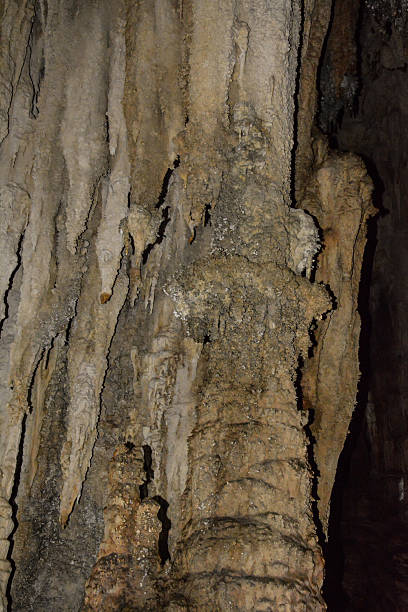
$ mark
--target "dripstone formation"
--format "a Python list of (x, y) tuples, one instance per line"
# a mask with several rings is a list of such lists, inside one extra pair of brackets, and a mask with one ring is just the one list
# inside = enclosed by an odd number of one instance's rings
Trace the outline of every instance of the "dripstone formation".
[(331, 12), (330, 0), (136, 0), (4, 0), (0, 2), (1, 27), (0, 52), (0, 288), (2, 295), (0, 350), (0, 580), (3, 610), (325, 610), (323, 548), (336, 467), (353, 409), (359, 375), (359, 279), (371, 206), (371, 182), (360, 158), (332, 152), (314, 124), (317, 106), (316, 76)]

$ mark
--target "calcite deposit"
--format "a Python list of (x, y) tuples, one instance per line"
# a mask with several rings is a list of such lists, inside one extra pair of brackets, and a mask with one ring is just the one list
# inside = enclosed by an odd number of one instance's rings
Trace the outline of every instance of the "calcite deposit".
[[(326, 527), (330, 493), (357, 390), (359, 323), (357, 303), (367, 218), (370, 213), (370, 182), (359, 158), (331, 155), (312, 135), (317, 102), (316, 75), (331, 8), (330, 0), (225, 0), (215, 3), (210, 0), (3, 0), (0, 4), (1, 25), (0, 68), (0, 234), (2, 310), (0, 345), (0, 584), (3, 610), (324, 610), (321, 523)], [(350, 378), (340, 398), (338, 353)]]
[(358, 310), (360, 275), (366, 240), (366, 221), (375, 211), (371, 201), (372, 183), (362, 160), (351, 154), (329, 153), (325, 142), (318, 136), (315, 142), (316, 160), (316, 169), (306, 190), (302, 205), (319, 220), (324, 247), (318, 256), (315, 276), (316, 280), (329, 288), (333, 301), (333, 309), (317, 326), (314, 332), (315, 347), (305, 364), (302, 380), (304, 407), (313, 411), (313, 421), (311, 431), (316, 441), (314, 454), (319, 474), (318, 482), (319, 516), (326, 533), (328, 527), (330, 498), (335, 476), (338, 459), (343, 447), (356, 401), (356, 390), (360, 375), (359, 360), (360, 316)]

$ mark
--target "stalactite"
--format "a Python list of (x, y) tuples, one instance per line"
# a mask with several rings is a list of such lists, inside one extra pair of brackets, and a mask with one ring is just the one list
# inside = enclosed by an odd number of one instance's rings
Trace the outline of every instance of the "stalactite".
[(359, 360), (360, 316), (358, 310), (360, 274), (366, 241), (367, 221), (375, 211), (371, 201), (372, 183), (363, 162), (356, 156), (331, 152), (323, 138), (318, 136), (315, 141), (316, 169), (306, 189), (302, 205), (318, 220), (322, 233), (322, 250), (317, 259), (316, 280), (330, 288), (334, 305), (333, 309), (314, 331), (315, 349), (305, 365), (302, 381), (305, 408), (313, 411), (312, 433), (316, 441), (314, 452), (319, 474), (318, 482), (319, 514), (325, 533), (328, 525), (330, 497), (334, 482), (338, 459), (344, 444), (355, 405), (360, 375)]
[[(260, 1), (162, 0), (78, 2), (74, 0), (21, 3), (5, 0), (2, 5), (0, 124), (0, 203), (6, 231), (0, 231), (0, 251), (6, 262), (0, 274), (0, 289), (5, 297), (0, 343), (0, 469), (0, 575), (4, 609), (78, 610), (123, 609), (325, 609), (321, 591), (324, 564), (313, 489), (315, 464), (310, 463), (309, 404), (301, 403), (299, 362), (307, 360), (313, 326), (327, 329), (338, 339), (344, 328), (335, 328), (332, 295), (339, 268), (320, 265), (330, 254), (327, 224), (340, 236), (328, 193), (332, 187), (340, 199), (353, 179), (350, 207), (360, 215), (343, 248), (348, 258), (351, 236), (359, 235), (343, 296), (355, 325), (350, 364), (357, 373), (357, 320), (355, 312), (369, 190), (364, 168), (354, 157), (315, 163), (312, 138), (318, 64), (331, 6), (322, 0)], [(8, 587), (10, 558), (16, 567)], [(355, 384), (347, 398), (349, 416)], [(338, 432), (339, 447), (347, 431)]]

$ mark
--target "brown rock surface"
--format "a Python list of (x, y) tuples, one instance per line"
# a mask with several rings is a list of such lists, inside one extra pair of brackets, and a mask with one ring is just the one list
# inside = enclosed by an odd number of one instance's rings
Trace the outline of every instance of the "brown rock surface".
[(315, 142), (316, 160), (316, 170), (305, 192), (302, 206), (317, 218), (322, 232), (322, 250), (317, 259), (316, 280), (329, 288), (334, 302), (334, 309), (318, 324), (314, 334), (315, 347), (312, 355), (306, 360), (302, 380), (305, 408), (312, 410), (311, 432), (316, 440), (314, 455), (318, 470), (319, 516), (325, 533), (327, 534), (331, 495), (339, 456), (342, 450), (356, 401), (357, 387), (360, 375), (359, 364), (360, 317), (358, 310), (360, 274), (366, 241), (367, 221), (375, 210), (371, 202), (372, 183), (362, 160), (353, 154), (328, 153), (325, 141), (318, 137)]
[[(338, 452), (345, 435), (357, 378), (358, 319), (355, 313), (369, 189), (363, 165), (355, 158), (330, 157), (311, 171), (311, 130), (315, 107), (315, 77), (331, 3), (308, 2), (304, 16), (300, 1), (205, 0), (31, 1), (4, 0), (2, 5), (0, 79), (5, 86), (0, 96), (0, 204), (4, 225), (0, 231), (1, 289), (5, 304), (0, 339), (0, 565), (3, 606), (21, 610), (323, 610), (323, 564), (312, 487), (314, 475), (308, 460), (308, 407), (300, 404), (298, 367), (311, 345), (310, 326), (332, 309), (329, 291), (313, 278), (313, 260), (319, 249), (318, 226), (303, 208), (314, 208), (328, 240), (317, 273), (345, 305), (321, 323), (337, 347), (348, 320), (354, 327), (346, 351), (351, 377), (329, 470), (320, 466), (327, 498)], [(331, 377), (329, 390), (317, 386), (312, 404), (319, 404), (321, 431), (326, 427), (326, 393), (338, 393), (332, 353), (319, 345)], [(306, 200), (293, 207), (293, 148), (298, 128), (299, 193), (306, 189)], [(319, 454), (325, 448), (316, 430)], [(310, 373), (312, 390), (319, 372)], [(297, 123), (295, 98), (300, 93)]]

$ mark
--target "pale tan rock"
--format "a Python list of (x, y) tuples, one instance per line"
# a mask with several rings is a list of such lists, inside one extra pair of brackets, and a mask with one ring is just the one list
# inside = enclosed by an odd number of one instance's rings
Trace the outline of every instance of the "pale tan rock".
[(100, 409), (100, 395), (107, 366), (109, 349), (119, 313), (125, 300), (128, 289), (128, 279), (124, 273), (119, 273), (109, 303), (100, 304), (97, 281), (96, 264), (94, 263), (82, 288), (82, 293), (78, 302), (76, 318), (72, 327), (71, 338), (72, 343), (68, 353), (69, 404), (67, 410), (67, 436), (61, 452), (62, 484), (60, 516), (61, 525), (65, 525), (75, 503), (80, 497), (83, 482), (90, 464), (94, 444), (97, 434), (97, 425)]
[(316, 346), (312, 357), (306, 360), (302, 381), (302, 386), (306, 408), (313, 410), (312, 432), (316, 439), (314, 454), (319, 472), (318, 482), (319, 514), (326, 535), (329, 516), (329, 502), (336, 472), (338, 458), (343, 447), (356, 400), (358, 382), (360, 377), (359, 358), (360, 316), (358, 312), (358, 302), (360, 274), (366, 241), (367, 220), (375, 211), (371, 201), (372, 183), (360, 158), (350, 154), (339, 154), (324, 152), (324, 147), (318, 144), (322, 156), (319, 160), (313, 177), (305, 191), (305, 197), (301, 204), (317, 218), (322, 231), (322, 250), (317, 259), (316, 280), (330, 287), (335, 307), (317, 326), (315, 333)]
[(97, 8), (90, 6), (79, 35), (77, 30), (76, 35), (78, 44), (72, 50), (70, 60), (75, 68), (67, 75), (66, 92), (66, 104), (61, 129), (61, 143), (69, 179), (68, 203), (66, 220), (67, 240), (67, 247), (73, 254), (77, 247), (77, 239), (85, 229), (92, 203), (93, 194), (106, 154), (106, 127), (104, 119), (106, 88), (108, 77), (107, 66), (104, 60), (105, 39), (103, 16)]
[(108, 179), (102, 184), (102, 217), (99, 225), (96, 246), (99, 270), (101, 277), (101, 301), (107, 301), (112, 294), (113, 286), (119, 270), (122, 251), (124, 247), (124, 240), (122, 223), (126, 218), (128, 211), (128, 199), (130, 186), (129, 179), (130, 169), (127, 150), (127, 131), (122, 103), (125, 78), (125, 21), (121, 15), (117, 20), (116, 28), (112, 35), (112, 54), (110, 67), (107, 116), (109, 124), (109, 151), (111, 158), (111, 171)]

